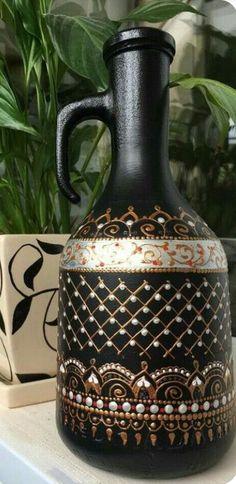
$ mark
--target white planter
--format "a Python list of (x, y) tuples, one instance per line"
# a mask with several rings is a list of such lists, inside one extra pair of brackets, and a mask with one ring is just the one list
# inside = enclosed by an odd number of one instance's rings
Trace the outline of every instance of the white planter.
[(68, 238), (68, 235), (0, 235), (0, 380), (8, 385), (25, 387), (29, 382), (42, 380), (55, 376), (56, 372), (57, 305), (58, 277), (59, 258), (62, 248)]

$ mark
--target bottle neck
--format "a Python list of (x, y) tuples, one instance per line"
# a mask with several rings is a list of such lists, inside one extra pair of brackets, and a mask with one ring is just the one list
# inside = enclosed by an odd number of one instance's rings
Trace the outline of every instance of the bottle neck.
[(169, 100), (169, 69), (170, 59), (166, 53), (153, 49), (142, 49), (138, 50), (130, 50), (119, 54), (111, 58), (109, 65), (110, 77), (110, 91), (113, 101), (113, 114), (111, 118), (110, 125), (112, 144), (112, 166), (110, 176), (102, 199), (117, 200), (153, 200), (164, 191), (168, 190), (170, 184), (173, 190), (173, 182), (170, 173), (168, 158), (168, 122)]

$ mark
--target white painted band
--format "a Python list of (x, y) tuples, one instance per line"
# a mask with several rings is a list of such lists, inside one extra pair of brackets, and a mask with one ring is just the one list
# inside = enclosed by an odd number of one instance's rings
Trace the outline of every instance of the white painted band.
[(164, 269), (193, 270), (208, 271), (212, 270), (227, 271), (227, 260), (222, 246), (220, 240), (154, 240), (142, 239), (138, 240), (134, 239), (106, 240), (87, 241), (76, 239), (70, 239), (67, 243), (64, 249), (61, 260), (61, 267), (65, 269), (88, 270), (112, 270), (116, 271), (139, 270), (155, 270)]

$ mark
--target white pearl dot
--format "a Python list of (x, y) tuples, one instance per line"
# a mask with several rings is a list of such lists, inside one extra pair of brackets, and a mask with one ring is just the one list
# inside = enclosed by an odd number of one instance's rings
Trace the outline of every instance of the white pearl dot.
[(103, 335), (104, 333), (104, 332), (101, 328), (98, 333), (99, 335)]
[(76, 313), (74, 316), (74, 320), (77, 320), (78, 319), (78, 315)]
[(183, 403), (179, 405), (178, 409), (179, 413), (183, 414), (187, 412), (187, 405)]
[(167, 290), (170, 290), (171, 288), (171, 286), (168, 282), (165, 286), (166, 291)]
[(160, 319), (156, 317), (153, 319), (153, 323), (156, 324), (158, 324), (160, 321)]
[(63, 312), (63, 316), (65, 317), (66, 316), (66, 312)]
[(162, 224), (165, 223), (165, 219), (163, 217), (159, 217), (158, 216), (157, 221)]
[(170, 331), (167, 329), (165, 329), (164, 332), (165, 335), (168, 335)]
[(165, 309), (166, 309), (167, 312), (170, 312), (172, 308), (170, 307), (172, 306), (167, 305)]
[(145, 409), (144, 405), (140, 403), (141, 404), (137, 404), (136, 406), (136, 410), (138, 413), (142, 413), (146, 410)]
[(79, 295), (78, 291), (74, 291), (74, 296), (76, 297), (80, 296)]
[(191, 409), (193, 413), (197, 412), (199, 408), (199, 405), (197, 403), (193, 403), (191, 406)]
[(154, 298), (156, 299), (154, 300), (160, 301), (161, 299), (161, 295), (158, 293), (157, 293)]
[(125, 290), (125, 285), (124, 284), (120, 284), (119, 287), (120, 290)]
[(92, 316), (90, 316), (89, 319), (90, 322), (93, 322), (94, 321), (94, 317)]
[(146, 284), (144, 288), (147, 292), (148, 291), (151, 289), (150, 285)]
[(126, 330), (125, 329), (121, 329), (119, 332), (120, 335), (124, 335), (126, 332)]
[(154, 404), (153, 403), (150, 407), (150, 411), (153, 415), (154, 414), (158, 413), (159, 408), (158, 405)]
[(99, 286), (100, 289), (103, 289), (105, 287), (104, 283), (100, 283)]
[(111, 401), (110, 403), (109, 401), (109, 409), (113, 411), (116, 411), (118, 407), (117, 403), (115, 401)]
[(86, 309), (86, 305), (84, 303), (82, 306), (82, 310), (85, 311)]
[(177, 342), (177, 346), (179, 349), (182, 345), (182, 343), (181, 342)]
[(104, 404), (103, 405), (103, 401), (100, 399), (99, 398), (96, 402), (96, 405), (98, 409), (102, 409)]
[(210, 309), (210, 305), (209, 302), (206, 306), (207, 309)]
[(99, 311), (103, 312), (105, 309), (104, 305), (99, 305)]
[(177, 323), (178, 322), (182, 322), (182, 318), (178, 316), (176, 318)]
[(144, 328), (145, 329), (142, 329), (141, 333), (144, 337), (145, 336), (148, 334), (148, 330)]
[(85, 332), (85, 328), (83, 327), (81, 327), (80, 330), (81, 333), (84, 333)]
[(69, 391), (69, 397), (72, 401), (73, 399), (73, 392), (71, 391)]
[(126, 311), (126, 308), (123, 306), (120, 307), (120, 312), (123, 313)]
[(158, 341), (154, 341), (153, 344), (154, 347), (159, 347), (159, 342)]
[(210, 333), (210, 329), (208, 327), (206, 330), (206, 334), (209, 334)]
[(206, 280), (203, 285), (205, 286), (203, 287), (208, 287), (208, 282)]
[(93, 342), (91, 341), (90, 340), (88, 344), (91, 348), (93, 346)]
[(201, 297), (201, 293), (199, 291), (197, 292), (196, 293), (196, 297), (199, 297), (197, 298)]
[(107, 346), (110, 347), (112, 346), (112, 342), (111, 341), (107, 341)]
[(203, 344), (202, 341), (198, 341), (198, 343), (197, 343), (199, 347), (202, 347)]
[(187, 283), (186, 287), (189, 288), (191, 288), (191, 283)]
[(192, 310), (192, 305), (190, 304), (187, 305), (187, 310), (190, 311)]
[(76, 397), (76, 401), (77, 403), (81, 403), (82, 401), (82, 395), (81, 394), (77, 394)]
[(112, 301), (116, 298), (115, 297), (112, 293), (112, 295), (109, 295), (108, 299), (111, 301)]
[(85, 282), (86, 284), (85, 280), (82, 280), (81, 285), (84, 286), (85, 286)]
[(182, 295), (179, 293), (176, 294), (176, 299), (179, 300), (181, 299)]
[(200, 315), (198, 315), (197, 318), (198, 321), (201, 321), (202, 320), (202, 316)]
[(93, 292), (90, 293), (90, 298), (94, 298), (95, 297), (95, 293)]
[(114, 322), (116, 321), (114, 317), (111, 317), (110, 319), (110, 323), (112, 324), (116, 323)]
[(74, 343), (75, 342), (77, 341), (77, 340), (75, 336), (73, 338)]
[(72, 305), (71, 301), (69, 301), (68, 304), (69, 307), (73, 306)]
[(129, 402), (125, 402), (122, 404), (122, 408), (125, 412), (129, 412), (131, 408), (131, 406)]
[(68, 330), (71, 330), (71, 325), (68, 325)]
[(205, 401), (203, 404), (203, 408), (205, 411), (209, 410), (210, 406), (210, 405), (209, 401)]
[(138, 320), (135, 318), (133, 318), (131, 322), (133, 325), (137, 325), (138, 324)]
[(131, 296), (130, 300), (132, 301), (130, 302), (134, 302), (132, 303), (136, 302), (137, 299), (136, 296)]
[(135, 341), (134, 340), (130, 340), (130, 346), (135, 346)]
[(67, 388), (63, 387), (62, 392), (63, 396), (67, 395), (66, 394), (66, 389)]
[(144, 307), (143, 309), (143, 313), (148, 313), (149, 312), (149, 308), (148, 307)]
[(213, 401), (213, 406), (216, 410), (219, 406), (219, 400), (217, 399)]
[(93, 402), (92, 398), (91, 397), (87, 397), (85, 401), (86, 405), (90, 407), (92, 406)]
[(187, 332), (190, 336), (192, 334), (192, 330), (190, 329), (188, 329)]
[(225, 405), (227, 401), (227, 399), (225, 395), (222, 397), (222, 404)]
[(63, 339), (66, 339), (66, 337), (64, 333), (63, 335)]
[(164, 409), (167, 414), (171, 414), (173, 411), (174, 410), (172, 405), (169, 404), (165, 406)]

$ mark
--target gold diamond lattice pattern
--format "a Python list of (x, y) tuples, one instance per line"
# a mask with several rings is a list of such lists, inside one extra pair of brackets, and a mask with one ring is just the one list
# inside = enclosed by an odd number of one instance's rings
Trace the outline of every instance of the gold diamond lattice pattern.
[(174, 284), (167, 279), (156, 288), (148, 281), (144, 279), (136, 286), (129, 287), (128, 283), (117, 277), (116, 282), (111, 289), (104, 278), (97, 276), (92, 279), (93, 283), (85, 276), (81, 275), (74, 280), (74, 274), (64, 272), (60, 277), (60, 312), (59, 329), (62, 333), (62, 338), (70, 350), (73, 345), (78, 345), (81, 350), (88, 348), (98, 353), (111, 347), (118, 355), (133, 347), (142, 356), (151, 358), (151, 352), (155, 349), (161, 352), (164, 358), (168, 356), (175, 359), (177, 351), (184, 352), (185, 356), (195, 357), (195, 352), (201, 350), (206, 355), (213, 357), (220, 351), (226, 351), (230, 344), (231, 333), (229, 300), (227, 279), (214, 278), (214, 284), (202, 276), (199, 283), (192, 282), (187, 278), (183, 278), (181, 284)]

